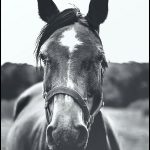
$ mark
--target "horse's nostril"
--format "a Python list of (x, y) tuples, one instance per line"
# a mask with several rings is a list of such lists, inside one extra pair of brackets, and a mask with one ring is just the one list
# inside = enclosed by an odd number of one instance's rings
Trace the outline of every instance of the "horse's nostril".
[(85, 127), (81, 125), (80, 125), (75, 128), (78, 130), (79, 134), (77, 142), (78, 146), (81, 147), (85, 145), (88, 139), (88, 132), (86, 128), (87, 127)]
[(54, 145), (55, 143), (53, 136), (54, 127), (49, 125), (47, 128), (47, 141), (49, 145)]

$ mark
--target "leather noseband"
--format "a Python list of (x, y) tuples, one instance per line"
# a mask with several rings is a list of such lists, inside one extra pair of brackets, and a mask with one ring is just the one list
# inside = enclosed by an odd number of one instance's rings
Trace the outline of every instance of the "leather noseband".
[(51, 121), (50, 117), (51, 119), (51, 113), (49, 109), (49, 104), (51, 104), (54, 96), (60, 94), (62, 94), (70, 96), (74, 99), (77, 104), (81, 107), (84, 114), (84, 119), (88, 129), (90, 128), (94, 121), (94, 119), (97, 114), (100, 110), (100, 109), (103, 105), (103, 102), (102, 97), (100, 101), (102, 102), (100, 104), (94, 113), (91, 115), (87, 106), (86, 101), (87, 103), (87, 98), (83, 98), (78, 92), (72, 89), (66, 87), (60, 86), (61, 87), (54, 88), (47, 93), (44, 93), (45, 104), (46, 118), (48, 123), (50, 124)]

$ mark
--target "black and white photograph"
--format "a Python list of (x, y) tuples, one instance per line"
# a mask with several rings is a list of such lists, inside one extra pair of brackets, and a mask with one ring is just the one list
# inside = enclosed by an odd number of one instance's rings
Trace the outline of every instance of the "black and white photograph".
[(1, 0), (1, 104), (1, 150), (149, 150), (149, 0), (23, 0)]

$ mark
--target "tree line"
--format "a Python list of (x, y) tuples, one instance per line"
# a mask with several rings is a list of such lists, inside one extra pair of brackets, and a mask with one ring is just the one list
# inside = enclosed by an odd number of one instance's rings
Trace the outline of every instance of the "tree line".
[[(128, 63), (121, 63), (123, 64), (115, 63), (109, 63), (109, 66), (105, 73), (104, 78), (104, 85), (103, 87), (105, 104), (108, 106), (120, 107), (124, 107), (135, 101), (140, 99), (144, 100), (149, 98), (149, 63), (143, 63), (132, 62)], [(43, 69), (41, 68), (36, 68), (30, 65), (26, 64), (5, 63), (5, 64), (1, 66), (1, 99), (11, 100), (14, 99), (26, 89), (34, 84), (43, 80)]]

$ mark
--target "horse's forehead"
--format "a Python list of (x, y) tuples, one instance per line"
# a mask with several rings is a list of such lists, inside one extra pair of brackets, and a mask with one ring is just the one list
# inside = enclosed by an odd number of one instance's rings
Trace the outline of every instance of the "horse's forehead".
[[(79, 50), (84, 50), (84, 47), (86, 47), (86, 51), (93, 51), (93, 44), (94, 46), (94, 47), (99, 49), (97, 45), (100, 45), (95, 43), (97, 43), (95, 39), (95, 37), (92, 32), (91, 32), (85, 27), (79, 24), (75, 24), (75, 25), (68, 26), (60, 29), (56, 31), (55, 32), (43, 45), (41, 49), (41, 51), (48, 50), (52, 48), (50, 47), (55, 47), (59, 48), (54, 50), (57, 51), (64, 49), (68, 50), (66, 52), (71, 54), (76, 51)], [(80, 48), (78, 47), (82, 47), (82, 49)]]

